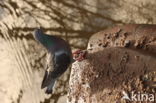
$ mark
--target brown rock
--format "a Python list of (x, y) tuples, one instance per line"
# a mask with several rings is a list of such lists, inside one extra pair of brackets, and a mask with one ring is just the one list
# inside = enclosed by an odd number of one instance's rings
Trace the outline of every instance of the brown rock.
[[(88, 49), (93, 49), (90, 51), (88, 51), (87, 59), (81, 62), (75, 62), (72, 66), (72, 70), (70, 78), (70, 82), (68, 97), (68, 103), (129, 103), (129, 100), (122, 99), (123, 94), (126, 93), (130, 95), (133, 91), (136, 93), (155, 93), (156, 91), (155, 86), (151, 86), (152, 82), (154, 85), (154, 80), (156, 69), (156, 25), (128, 25), (124, 26), (120, 26), (105, 30), (94, 35), (90, 39), (88, 45)], [(132, 101), (134, 103), (137, 101)], [(142, 102), (145, 103), (147, 102)]]

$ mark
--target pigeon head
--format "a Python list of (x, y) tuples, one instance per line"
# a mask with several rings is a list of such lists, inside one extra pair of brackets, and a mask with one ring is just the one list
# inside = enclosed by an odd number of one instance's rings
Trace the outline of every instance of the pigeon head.
[(53, 45), (53, 41), (50, 36), (43, 33), (42, 29), (37, 28), (34, 33), (34, 35), (35, 39), (41, 43), (44, 47), (48, 48)]
[(42, 29), (38, 28), (36, 29), (35, 30), (35, 34), (34, 32), (35, 36), (43, 34), (43, 33)]

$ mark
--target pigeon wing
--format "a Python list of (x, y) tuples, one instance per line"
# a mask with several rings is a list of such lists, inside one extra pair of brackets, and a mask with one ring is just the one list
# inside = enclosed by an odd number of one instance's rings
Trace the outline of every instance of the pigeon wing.
[(54, 55), (53, 55), (50, 53), (48, 53), (47, 56), (46, 65), (46, 69), (42, 83), (41, 88), (44, 88), (51, 83), (52, 77), (51, 79), (51, 75), (54, 70)]
[(48, 59), (47, 63), (48, 61), (47, 66), (48, 66), (44, 76), (44, 78), (42, 82), (41, 88), (44, 88), (48, 86), (62, 74), (64, 73), (70, 64), (71, 60), (70, 62), (70, 56), (65, 53), (62, 53), (62, 54), (55, 56), (57, 55), (53, 56), (55, 55), (49, 55)]

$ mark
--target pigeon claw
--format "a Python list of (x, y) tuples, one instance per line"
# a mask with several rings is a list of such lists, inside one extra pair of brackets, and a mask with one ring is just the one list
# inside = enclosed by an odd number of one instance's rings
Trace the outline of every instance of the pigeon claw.
[(86, 55), (87, 52), (82, 50), (78, 50), (74, 52), (73, 53), (73, 59), (80, 62), (81, 61), (85, 59)]

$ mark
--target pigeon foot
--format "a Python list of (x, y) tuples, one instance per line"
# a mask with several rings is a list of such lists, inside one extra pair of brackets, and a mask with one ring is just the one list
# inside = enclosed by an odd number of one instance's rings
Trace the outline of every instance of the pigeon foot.
[(85, 59), (86, 55), (87, 52), (83, 50), (78, 50), (72, 53), (73, 55), (73, 59), (80, 62), (81, 61)]

